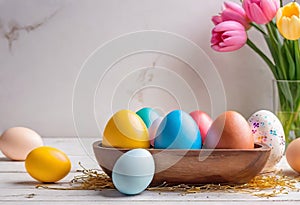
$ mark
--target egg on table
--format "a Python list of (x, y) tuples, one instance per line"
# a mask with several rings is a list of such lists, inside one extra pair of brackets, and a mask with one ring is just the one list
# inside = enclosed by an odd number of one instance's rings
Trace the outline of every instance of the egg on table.
[(155, 165), (154, 160), (150, 152), (144, 149), (132, 149), (121, 156), (116, 162), (113, 168), (112, 173), (112, 180), (114, 185), (118, 191), (124, 194), (129, 195), (133, 195), (138, 194), (144, 191), (148, 187), (152, 180), (154, 176), (155, 170)]
[(113, 115), (108, 122), (104, 130), (103, 137), (102, 145), (107, 147), (130, 148), (149, 148), (150, 146), (148, 129), (142, 119), (134, 112), (130, 110), (120, 110)]
[(4, 131), (0, 138), (0, 149), (5, 156), (10, 159), (15, 160), (25, 160), (29, 152), (34, 149), (38, 147), (43, 146), (43, 142), (41, 136), (34, 131), (28, 128), (24, 127), (15, 127), (7, 129), (5, 132)]
[(227, 111), (218, 116), (213, 122), (209, 129), (204, 143), (204, 147), (210, 149), (254, 149), (254, 141), (251, 130), (245, 118), (239, 113), (235, 111)]
[(70, 171), (71, 167), (71, 163), (68, 157), (65, 153), (58, 149), (52, 147), (46, 146), (41, 146), (31, 151), (28, 155), (25, 161), (25, 167), (30, 176), (37, 180), (37, 181), (49, 183), (50, 182), (55, 182), (60, 180), (66, 176)]
[(198, 127), (196, 123), (191, 116), (187, 113), (181, 110), (174, 110), (165, 116), (159, 126), (157, 130), (156, 135), (154, 141), (154, 148), (161, 149), (201, 149), (202, 145), (201, 135)]
[(286, 158), (288, 163), (291, 167), (294, 170), (299, 173), (300, 173), (300, 142), (300, 138), (298, 138), (294, 140), (287, 146), (286, 154)]
[(285, 150), (285, 137), (283, 128), (281, 123), (277, 117), (271, 112), (266, 110), (260, 110), (251, 115), (248, 121), (254, 137), (254, 142), (261, 142), (267, 144), (271, 149), (270, 156), (263, 170), (265, 172), (272, 171), (277, 163), (279, 162), (283, 155)]

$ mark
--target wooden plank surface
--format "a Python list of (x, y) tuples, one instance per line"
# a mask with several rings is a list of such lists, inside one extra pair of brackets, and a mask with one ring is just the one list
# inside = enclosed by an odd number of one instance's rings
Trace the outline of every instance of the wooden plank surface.
[[(248, 194), (216, 192), (206, 192), (194, 194), (185, 194), (174, 192), (162, 193), (150, 191), (146, 191), (139, 195), (133, 196), (125, 196), (114, 190), (97, 191), (69, 190), (49, 190), (41, 188), (34, 188), (38, 183), (31, 178), (26, 172), (24, 166), (24, 162), (8, 161), (1, 153), (0, 158), (0, 204), (81, 204), (85, 203), (94, 204), (112, 204), (116, 203), (129, 204), (151, 204), (155, 203), (162, 204), (184, 204), (188, 203), (215, 204), (251, 204), (255, 203), (260, 204), (300, 204), (300, 193), (296, 192), (291, 192), (276, 197), (268, 198), (261, 198)], [(68, 176), (63, 179), (60, 183), (67, 183), (77, 174), (75, 170), (79, 168), (78, 162), (80, 162), (87, 168), (99, 168), (90, 152), (86, 151), (87, 147), (83, 146), (81, 142), (76, 138), (44, 138), (45, 145), (53, 146), (60, 149), (67, 153), (72, 162), (72, 170)], [(295, 174), (288, 166), (284, 158), (279, 165), (286, 173)], [(91, 141), (96, 139), (90, 139)]]

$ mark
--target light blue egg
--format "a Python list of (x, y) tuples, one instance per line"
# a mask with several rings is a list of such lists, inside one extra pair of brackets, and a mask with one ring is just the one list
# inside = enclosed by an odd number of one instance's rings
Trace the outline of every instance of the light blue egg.
[(164, 117), (157, 130), (154, 143), (154, 148), (161, 149), (200, 149), (202, 146), (201, 134), (197, 125), (191, 116), (187, 113), (183, 111), (179, 110), (174, 110)]
[(155, 172), (155, 167), (154, 160), (150, 152), (144, 149), (133, 149), (123, 154), (116, 162), (113, 168), (112, 173), (112, 180), (114, 185), (118, 191), (124, 194), (129, 195), (135, 195), (140, 193), (144, 191), (148, 187), (152, 180)]
[(148, 107), (144, 107), (146, 108), (143, 108), (137, 111), (136, 114), (140, 116), (146, 125), (148, 129), (149, 128), (153, 122), (155, 120), (159, 117), (161, 116), (153, 109)]

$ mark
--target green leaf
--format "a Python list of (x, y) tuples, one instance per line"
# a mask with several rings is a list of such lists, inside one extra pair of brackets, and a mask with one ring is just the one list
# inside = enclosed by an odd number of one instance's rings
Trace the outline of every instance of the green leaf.
[(285, 69), (285, 61), (283, 57), (281, 42), (278, 38), (278, 33), (276, 29), (276, 25), (271, 22), (271, 23), (266, 24), (266, 27), (268, 31), (270, 42), (272, 46), (272, 47), (276, 53), (276, 55), (274, 58), (274, 59), (276, 66), (278, 69), (277, 71), (282, 73), (282, 78), (279, 79), (285, 79), (284, 80), (288, 79), (287, 73)]
[(294, 102), (292, 93), (290, 87), (289, 83), (291, 82), (287, 81), (277, 81), (277, 85), (279, 90), (280, 93), (281, 91), (280, 97), (284, 96), (285, 97), (281, 99), (281, 103), (282, 102), (285, 100), (287, 101), (289, 106), (287, 107), (293, 107)]
[(296, 79), (299, 80), (300, 80), (300, 53), (299, 48), (300, 50), (299, 42), (299, 38), (298, 40), (295, 40), (293, 41), (294, 45), (294, 56), (296, 71)]
[[(294, 80), (296, 68), (295, 67), (294, 59), (293, 58), (290, 50), (291, 48), (292, 47), (288, 45), (288, 41), (286, 41), (283, 43), (283, 47), (286, 58), (287, 61), (284, 62), (286, 65), (288, 69), (288, 74), (289, 78), (287, 79), (291, 80)], [(292, 48), (293, 50), (293, 45)]]
[(265, 35), (264, 38), (267, 44), (270, 51), (275, 64), (274, 69), (273, 71), (272, 69), (272, 71), (274, 75), (275, 79), (283, 79), (283, 75), (281, 71), (275, 66), (279, 63), (277, 57), (278, 56), (276, 51), (273, 47), (272, 43), (269, 36), (267, 35)]

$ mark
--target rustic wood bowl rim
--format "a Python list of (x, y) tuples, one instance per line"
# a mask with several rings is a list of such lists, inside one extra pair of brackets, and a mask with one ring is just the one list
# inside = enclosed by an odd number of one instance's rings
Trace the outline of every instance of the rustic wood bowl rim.
[[(198, 149), (164, 149), (146, 148), (142, 148), (148, 150), (155, 151), (160, 152), (158, 151), (171, 152), (214, 152), (238, 152), (266, 152), (271, 151), (271, 149), (268, 145), (264, 143), (257, 142), (253, 144), (256, 146), (254, 149), (208, 149), (204, 148)], [(124, 151), (128, 151), (137, 148), (126, 148), (110, 147), (106, 147), (102, 146), (102, 140), (98, 140), (93, 143), (93, 147), (95, 147), (99, 149), (113, 150)]]

